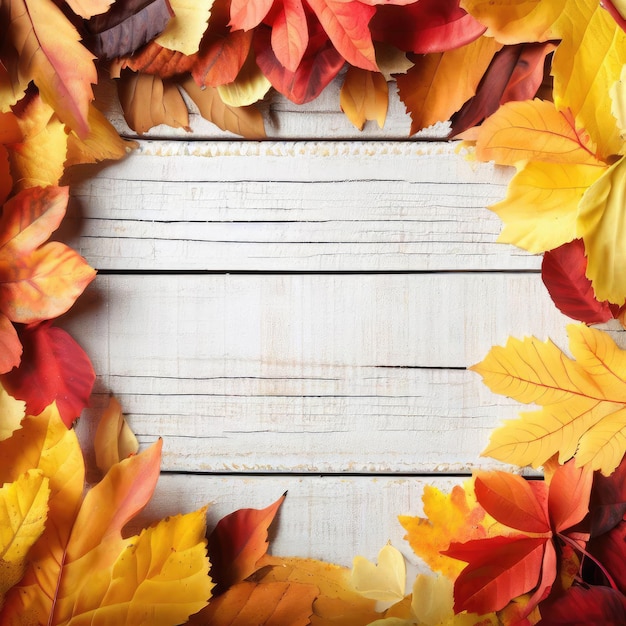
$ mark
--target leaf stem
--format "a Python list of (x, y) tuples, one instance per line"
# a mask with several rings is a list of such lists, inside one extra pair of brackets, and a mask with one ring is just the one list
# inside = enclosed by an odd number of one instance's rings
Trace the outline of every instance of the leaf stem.
[(612, 0), (600, 0), (600, 6), (606, 10), (613, 18), (621, 29), (626, 32), (626, 21), (619, 11), (614, 5)]
[(578, 543), (565, 535), (559, 533), (558, 537), (576, 551), (578, 551), (591, 560), (603, 573), (612, 589), (616, 591), (620, 591), (617, 586), (612, 577), (602, 563)]

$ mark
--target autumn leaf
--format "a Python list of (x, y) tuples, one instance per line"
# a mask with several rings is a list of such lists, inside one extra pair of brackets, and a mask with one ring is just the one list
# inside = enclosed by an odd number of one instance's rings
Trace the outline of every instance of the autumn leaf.
[(492, 38), (482, 37), (473, 42), (455, 49), (443, 52), (430, 54), (416, 58), (415, 65), (404, 74), (396, 77), (399, 95), (411, 117), (412, 122), (410, 131), (411, 135), (437, 122), (448, 120), (474, 93), (495, 52), (502, 46)]
[(50, 492), (48, 487), (49, 481), (40, 470), (29, 470), (13, 482), (4, 484), (0, 489), (0, 609), (3, 603), (4, 594), (12, 587), (20, 581), (27, 567), (27, 556), (30, 549), (44, 532)]
[(486, 531), (484, 526), (485, 510), (473, 499), (473, 489), (457, 485), (446, 495), (433, 486), (425, 485), (422, 498), (425, 517), (400, 516), (399, 521), (407, 532), (406, 538), (417, 556), (421, 557), (432, 570), (453, 578), (461, 571), (462, 567), (458, 562), (442, 554), (453, 541), (459, 542), (486, 537)]
[(25, 402), (17, 400), (7, 393), (3, 386), (0, 383), (0, 441), (4, 440), (11, 436), (13, 432), (19, 428), (21, 421), (25, 415)]
[(626, 597), (610, 587), (594, 586), (587, 588), (580, 586), (570, 588), (563, 596), (541, 607), (542, 620), (538, 622), (538, 626), (570, 626), (578, 624), (592, 624), (602, 624), (606, 626), (619, 626), (626, 622)]
[(621, 423), (626, 395), (626, 356), (606, 333), (580, 325), (569, 325), (570, 350), (575, 359), (568, 358), (550, 340), (544, 343), (534, 338), (519, 340), (510, 338), (505, 347), (494, 347), (483, 361), (471, 368), (481, 374), (486, 385), (494, 392), (507, 395), (521, 402), (538, 404), (542, 407), (539, 411), (522, 414), (521, 420), (512, 420), (494, 431), (484, 454), (509, 463), (538, 467), (553, 455), (558, 453), (561, 463), (575, 455), (578, 466), (588, 465), (608, 476), (618, 465), (623, 455), (622, 439), (624, 435)]
[(386, 80), (381, 73), (364, 70), (351, 66), (346, 73), (340, 92), (340, 105), (342, 110), (357, 129), (361, 130), (367, 120), (375, 120), (380, 128), (384, 126), (388, 105), (388, 89)]
[(216, 594), (221, 593), (232, 585), (245, 579), (255, 571), (257, 562), (266, 553), (268, 546), (268, 530), (279, 508), (287, 495), (283, 494), (277, 501), (263, 509), (241, 509), (230, 514), (221, 519), (209, 536), (208, 543), (208, 548), (212, 566), (212, 575), (216, 584)]
[(88, 135), (88, 108), (93, 96), (91, 85), (98, 81), (92, 55), (79, 42), (79, 36), (74, 27), (52, 0), (3, 0), (0, 6), (0, 18), (5, 25), (3, 34), (20, 56), (17, 71), (20, 82), (26, 83), (33, 80), (45, 102), (53, 108), (61, 120), (81, 137)]
[(271, 23), (272, 32), (271, 39), (272, 49), (278, 61), (290, 72), (296, 72), (308, 46), (309, 40), (308, 27), (305, 10), (300, 0), (283, 0), (274, 5), (273, 19)]
[(133, 454), (137, 453), (139, 445), (136, 437), (123, 416), (119, 402), (115, 398), (111, 398), (107, 407), (99, 421), (94, 438), (94, 448), (96, 464), (103, 474), (117, 463)]
[(71, 336), (61, 328), (51, 327), (51, 322), (47, 321), (24, 326), (17, 330), (23, 349), (23, 354), (20, 366), (1, 376), (2, 383), (8, 392), (17, 399), (26, 401), (26, 413), (33, 415), (39, 414), (54, 401), (65, 424), (70, 427), (87, 405), (95, 379), (95, 373), (87, 355)]
[(620, 313), (606, 301), (599, 302), (595, 296), (591, 282), (586, 275), (587, 260), (585, 255), (584, 242), (580, 239), (575, 239), (570, 242), (545, 253), (542, 260), (542, 279), (554, 303), (561, 312), (574, 319), (589, 324), (604, 323)]
[(271, 84), (258, 67), (252, 54), (247, 59), (234, 81), (217, 87), (218, 94), (224, 103), (228, 106), (236, 108), (251, 105), (264, 97), (271, 87)]
[(113, 0), (65, 0), (73, 12), (85, 19), (88, 19), (98, 14), (105, 13), (113, 2)]
[(190, 55), (198, 51), (199, 45), (205, 31), (214, 0), (173, 0), (169, 0), (174, 16), (167, 24), (164, 31), (155, 39), (156, 43), (166, 48), (181, 52), (186, 55)]
[(119, 78), (123, 69), (128, 69), (145, 74), (155, 74), (164, 79), (187, 73), (191, 71), (197, 59), (197, 55), (188, 56), (176, 51), (165, 48), (152, 41), (130, 56), (119, 59), (111, 63), (111, 78)]
[(214, 124), (219, 128), (242, 136), (248, 139), (261, 139), (265, 137), (265, 133), (263, 116), (254, 106), (242, 107), (230, 107), (223, 102), (216, 88), (208, 87), (201, 89), (191, 77), (181, 82), (181, 86), (197, 106), (202, 116)]
[(355, 590), (365, 597), (378, 601), (389, 602), (397, 602), (405, 596), (406, 574), (406, 566), (402, 554), (389, 543), (379, 551), (377, 565), (360, 556), (354, 557), (351, 577), (351, 582)]
[(174, 128), (182, 128), (190, 132), (187, 107), (176, 84), (168, 80), (163, 80), (158, 76), (138, 73), (124, 72), (118, 82), (118, 92), (125, 119), (129, 127), (141, 135), (157, 125), (165, 124)]
[(589, 507), (589, 530), (592, 540), (597, 537), (611, 530), (621, 523), (626, 513), (626, 457), (624, 457), (614, 472), (607, 477), (597, 472), (594, 476)]

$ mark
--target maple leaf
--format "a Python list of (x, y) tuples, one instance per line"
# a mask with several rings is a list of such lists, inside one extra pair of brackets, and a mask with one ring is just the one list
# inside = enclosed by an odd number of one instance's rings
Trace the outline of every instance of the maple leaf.
[(124, 72), (118, 81), (118, 92), (125, 119), (130, 128), (141, 134), (160, 124), (166, 124), (174, 128), (182, 128), (190, 132), (187, 107), (176, 84), (168, 80), (163, 80), (159, 76), (138, 73)]
[(257, 562), (266, 553), (268, 545), (268, 530), (280, 506), (286, 497), (286, 492), (274, 503), (263, 509), (241, 509), (230, 514), (220, 520), (208, 538), (208, 548), (212, 566), (212, 575), (216, 585), (215, 593), (219, 594), (234, 584), (244, 580), (255, 571)]
[(419, 0), (419, 2), (412, 2), (406, 6), (390, 6), (393, 2), (379, 7), (370, 24), (370, 29), (375, 40), (390, 43), (403, 50), (422, 54), (442, 52), (466, 45), (479, 37), (485, 32), (485, 27), (460, 7), (459, 0)]
[(456, 484), (449, 494), (445, 494), (433, 486), (427, 485), (424, 489), (422, 498), (425, 517), (400, 516), (399, 521), (407, 532), (406, 538), (417, 556), (421, 557), (432, 570), (440, 572), (449, 577), (455, 577), (463, 568), (458, 562), (442, 554), (453, 541), (461, 542), (466, 540), (486, 537), (485, 522), (485, 511), (474, 499), (472, 490)]
[(396, 602), (404, 597), (406, 581), (406, 567), (404, 558), (400, 552), (389, 543), (379, 551), (377, 565), (360, 556), (354, 557), (351, 575), (351, 583), (355, 590), (365, 597), (384, 602)]
[(79, 42), (79, 34), (52, 0), (3, 0), (0, 4), (0, 19), (5, 26), (3, 36), (12, 46), (19, 56), (17, 72), (19, 82), (26, 83), (33, 80), (45, 102), (53, 108), (61, 120), (81, 137), (88, 135), (88, 108), (93, 96), (91, 85), (98, 81), (92, 55)]
[(388, 105), (388, 90), (387, 83), (383, 75), (377, 72), (372, 72), (351, 66), (346, 73), (340, 92), (340, 105), (342, 110), (357, 129), (361, 130), (367, 120), (375, 120), (381, 130), (384, 126)]
[(581, 535), (576, 533), (570, 539), (567, 532), (587, 515), (593, 473), (587, 468), (576, 468), (571, 461), (555, 470), (550, 482), (529, 482), (520, 476), (501, 472), (480, 473), (475, 479), (475, 491), (477, 500), (492, 517), (505, 526), (526, 533), (472, 540), (464, 543), (452, 543), (445, 554), (469, 563), (454, 582), (455, 611), (466, 610), (481, 614), (502, 609), (514, 598), (535, 590), (525, 609), (526, 616), (549, 593), (557, 574), (557, 554), (554, 542), (558, 539), (569, 545), (580, 545)]
[(51, 326), (51, 321), (27, 325), (17, 330), (23, 349), (21, 365), (0, 377), (6, 389), (14, 398), (26, 401), (26, 410), (28, 414), (35, 415), (41, 412), (49, 405), (56, 402), (60, 414), (65, 424), (69, 427), (80, 415), (83, 408), (87, 406), (95, 378), (95, 373), (88, 357), (82, 349), (65, 330)]
[(94, 451), (97, 466), (104, 475), (111, 467), (125, 458), (137, 453), (139, 445), (136, 437), (123, 416), (119, 402), (115, 398), (111, 398), (108, 406), (101, 417), (94, 438)]
[(481, 37), (473, 42), (453, 50), (425, 55), (415, 59), (415, 65), (404, 74), (396, 77), (400, 99), (404, 102), (412, 120), (410, 132), (412, 134), (437, 122), (447, 120), (474, 94), (479, 83), (492, 58), (501, 45), (492, 38)]
[(68, 188), (51, 187), (43, 188), (32, 187), (22, 191), (5, 203), (0, 221), (0, 315), (1, 341), (6, 345), (0, 365), (0, 372), (7, 372), (19, 363), (21, 348), (17, 335), (9, 322), (31, 323), (53, 318), (67, 311), (95, 275), (82, 257), (65, 245), (57, 242), (43, 243), (58, 226), (65, 212), (68, 196)]
[(0, 482), (12, 482), (26, 470), (39, 470), (49, 481), (48, 515), (44, 531), (28, 552), (28, 564), (23, 579), (7, 592), (1, 615), (2, 624), (23, 624), (25, 620), (52, 625), (97, 618), (107, 623), (126, 623), (177, 624), (206, 605), (211, 588), (205, 549), (205, 510), (169, 518), (137, 536), (122, 539), (121, 528), (149, 501), (159, 475), (161, 443), (157, 443), (138, 455), (114, 465), (102, 480), (83, 497), (85, 468), (82, 455), (75, 433), (63, 424), (53, 404), (38, 416), (27, 416), (12, 437), (0, 443)]
[(488, 447), (482, 454), (510, 463), (538, 467), (557, 452), (561, 463), (575, 455), (579, 465), (588, 465), (608, 476), (619, 464), (623, 454), (622, 440), (624, 436), (621, 420), (626, 396), (626, 355), (606, 333), (580, 325), (571, 324), (567, 327), (573, 359), (568, 358), (551, 341), (541, 342), (533, 337), (521, 340), (510, 338), (505, 347), (494, 347), (483, 361), (471, 368), (481, 374), (486, 385), (494, 392), (504, 394), (524, 403), (535, 403), (542, 407), (539, 411), (521, 414), (521, 420), (512, 420), (493, 432)]
[(591, 282), (586, 275), (587, 260), (585, 254), (584, 242), (580, 239), (574, 240), (544, 254), (542, 261), (542, 279), (553, 301), (559, 310), (566, 315), (576, 320), (591, 324), (602, 323), (619, 316), (621, 310), (605, 301), (599, 302), (595, 296)]

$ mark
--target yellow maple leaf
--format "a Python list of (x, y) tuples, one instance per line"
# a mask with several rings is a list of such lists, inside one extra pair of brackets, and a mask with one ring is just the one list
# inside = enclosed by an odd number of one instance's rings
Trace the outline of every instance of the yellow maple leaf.
[(47, 514), (50, 491), (48, 486), (49, 482), (40, 470), (29, 470), (11, 483), (7, 483), (0, 488), (0, 607), (2, 606), (4, 594), (21, 579), (26, 568), (28, 552), (44, 531)]
[(567, 328), (570, 341), (570, 350), (575, 359), (568, 357), (550, 341), (542, 342), (533, 337), (520, 340), (510, 337), (505, 347), (495, 346), (483, 361), (470, 369), (480, 373), (486, 385), (493, 391), (525, 403), (535, 403), (543, 408), (531, 413), (522, 413), (520, 419), (507, 421), (504, 425), (493, 432), (488, 446), (483, 454), (515, 465), (539, 467), (557, 453), (562, 464), (575, 455), (578, 466), (588, 465), (606, 475), (610, 474), (621, 461), (626, 440), (626, 352), (619, 349), (608, 334), (582, 325), (571, 324)]
[(377, 565), (362, 556), (356, 556), (353, 561), (351, 576), (351, 584), (359, 593), (367, 598), (385, 602), (397, 602), (405, 596), (406, 576), (406, 567), (403, 555), (390, 544), (386, 544), (379, 552)]
[(351, 66), (346, 73), (340, 92), (340, 105), (342, 110), (351, 122), (357, 129), (362, 130), (366, 121), (375, 120), (380, 128), (384, 127), (388, 106), (388, 87), (384, 76), (380, 73)]
[(431, 485), (425, 486), (422, 498), (425, 517), (400, 516), (399, 521), (407, 532), (406, 538), (416, 555), (422, 558), (431, 569), (451, 578), (456, 577), (463, 568), (464, 564), (440, 553), (449, 548), (451, 542), (461, 542), (486, 537), (487, 533), (485, 526), (486, 513), (476, 501), (473, 492), (472, 481), (468, 481), (465, 486), (457, 485), (447, 495)]

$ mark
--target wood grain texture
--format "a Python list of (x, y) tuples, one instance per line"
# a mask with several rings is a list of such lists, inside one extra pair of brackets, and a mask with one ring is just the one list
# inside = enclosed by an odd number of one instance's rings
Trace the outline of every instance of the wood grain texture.
[[(267, 139), (331, 139), (335, 140), (346, 139), (405, 139), (409, 137), (411, 120), (398, 96), (395, 82), (389, 82), (389, 105), (385, 126), (381, 130), (375, 122), (367, 122), (362, 132), (353, 126), (341, 110), (339, 97), (344, 71), (323, 92), (317, 99), (302, 105), (296, 105), (281, 95), (272, 90), (257, 106), (264, 116)], [(234, 139), (239, 138), (231, 132), (223, 131), (200, 115), (198, 107), (182, 92), (189, 111), (189, 123), (192, 133), (162, 125), (155, 127), (147, 132), (143, 137), (155, 139), (172, 139), (187, 140), (192, 135), (194, 139)], [(136, 133), (130, 129), (124, 119), (117, 95), (115, 81), (103, 81), (94, 90), (100, 107), (105, 110), (108, 118), (119, 133), (129, 137), (137, 137)], [(448, 125), (441, 123), (420, 132), (415, 137), (422, 139), (442, 139), (448, 133)]]
[(143, 442), (163, 436), (167, 442), (163, 469), (183, 471), (360, 472), (467, 472), (478, 466), (493, 466), (493, 462), (477, 457), (488, 441), (488, 432), (503, 418), (517, 415), (513, 404), (491, 397), (476, 375), (462, 370), (483, 358), (493, 344), (503, 344), (510, 333), (533, 334), (566, 347), (565, 320), (552, 305), (537, 274), (437, 273), (433, 274), (281, 275), (197, 275), (99, 276), (65, 325), (90, 354), (99, 375), (98, 391), (118, 394)]
[(88, 170), (92, 177), (84, 180), (85, 170), (74, 173), (71, 206), (62, 236), (98, 269), (150, 270), (281, 271), (349, 271), (522, 270), (539, 269), (540, 258), (495, 242), (501, 226), (498, 217), (484, 208), (504, 197), (511, 170), (487, 164), (470, 163), (455, 153), (458, 145), (405, 142), (237, 142), (142, 142), (140, 149), (125, 160), (108, 167)]

